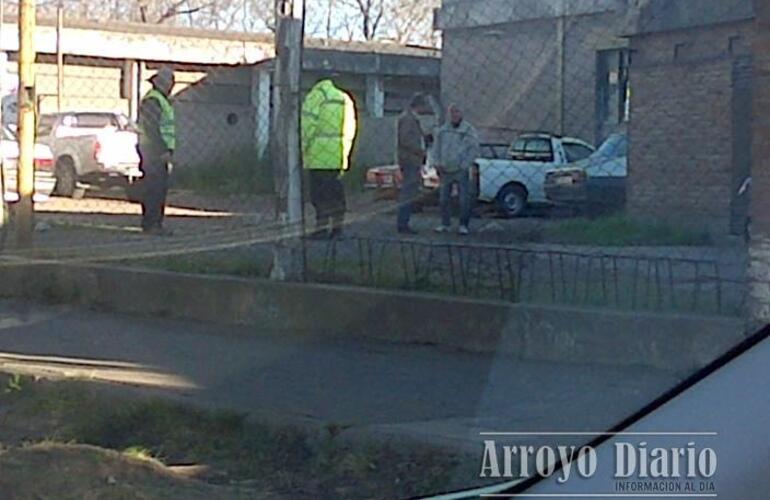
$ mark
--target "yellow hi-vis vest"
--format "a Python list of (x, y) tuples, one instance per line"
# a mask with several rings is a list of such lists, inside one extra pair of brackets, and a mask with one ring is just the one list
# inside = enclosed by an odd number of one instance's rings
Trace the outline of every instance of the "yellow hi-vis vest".
[(173, 106), (167, 97), (162, 93), (156, 89), (152, 89), (146, 94), (145, 99), (153, 99), (157, 100), (161, 108), (161, 115), (159, 125), (160, 134), (168, 150), (176, 150), (176, 136), (175, 113)]
[(349, 160), (356, 134), (356, 115), (354, 102), (347, 93), (337, 88), (331, 80), (322, 80), (314, 86), (305, 98), (302, 108), (301, 133), (304, 168), (310, 170), (337, 170), (346, 171), (349, 167)]

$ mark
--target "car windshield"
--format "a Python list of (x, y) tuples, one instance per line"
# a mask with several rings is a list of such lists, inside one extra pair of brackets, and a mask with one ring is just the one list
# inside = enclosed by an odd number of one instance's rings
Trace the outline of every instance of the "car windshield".
[(50, 135), (55, 124), (58, 118), (56, 115), (44, 115), (39, 118), (37, 126), (37, 136), (45, 136)]
[(605, 140), (599, 148), (594, 154), (596, 157), (611, 158), (625, 157), (628, 153), (628, 142), (626, 134), (613, 134)]
[[(25, 123), (23, 141), (2, 142), (0, 229), (0, 499), (329, 500), (403, 500), (417, 498), (539, 498), (536, 483), (557, 482), (547, 498), (695, 498), (753, 500), (731, 488), (749, 484), (759, 500), (770, 500), (770, 415), (759, 402), (769, 397), (770, 354), (749, 346), (770, 315), (770, 0), (326, 0), (255, 0), (7, 1), (0, 76), (4, 124)], [(751, 376), (738, 376), (723, 360), (741, 349), (756, 361)], [(716, 363), (733, 375), (713, 386), (691, 384)]]

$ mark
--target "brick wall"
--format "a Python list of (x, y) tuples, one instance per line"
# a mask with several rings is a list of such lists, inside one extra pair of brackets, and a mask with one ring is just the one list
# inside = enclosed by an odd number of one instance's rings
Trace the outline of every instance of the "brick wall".
[(632, 42), (633, 60), (631, 68), (632, 112), (629, 130), (631, 141), (628, 186), (628, 209), (632, 216), (663, 219), (710, 230), (714, 234), (724, 235), (730, 232), (733, 219), (741, 217), (732, 212), (740, 205), (735, 203), (737, 177), (748, 167), (740, 162), (751, 161), (735, 149), (741, 144), (738, 135), (748, 131), (740, 125), (748, 123), (749, 117), (736, 116), (742, 96), (737, 92), (746, 92), (745, 80), (736, 86), (736, 68), (746, 64), (746, 38), (751, 38), (744, 24), (635, 37)]
[(753, 39), (753, 47), (756, 80), (753, 98), (753, 150), (751, 212), (752, 218), (748, 275), (747, 299), (748, 331), (753, 332), (770, 323), (770, 6), (765, 2), (758, 2), (758, 20), (756, 26), (757, 34)]

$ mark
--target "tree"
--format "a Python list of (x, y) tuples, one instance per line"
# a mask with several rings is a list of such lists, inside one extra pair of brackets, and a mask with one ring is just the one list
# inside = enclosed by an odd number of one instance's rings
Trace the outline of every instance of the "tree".
[(386, 11), (388, 29), (391, 33), (393, 40), (401, 44), (415, 44), (433, 46), (437, 44), (436, 34), (433, 28), (433, 16), (434, 10), (440, 7), (440, 0), (389, 0)]
[[(61, 0), (62, 5), (68, 18), (76, 18), (103, 21), (124, 21), (183, 26), (222, 30), (265, 31), (271, 27), (273, 15), (273, 0)], [(37, 2), (37, 10), (42, 17), (54, 17), (60, 0), (45, 0)], [(13, 15), (18, 11), (18, 2), (10, 2), (6, 3), (6, 14)]]
[[(67, 17), (104, 21), (126, 21), (219, 30), (235, 30), (249, 33), (274, 31), (274, 0), (61, 0)], [(432, 25), (432, 11), (440, 5), (441, 0), (314, 0), (306, 2), (306, 36), (331, 40), (388, 40), (405, 44), (436, 45), (436, 40)], [(41, 16), (54, 18), (59, 0), (39, 0), (37, 5)], [(6, 13), (13, 16), (17, 11), (18, 2), (6, 0)]]
[[(436, 41), (433, 29), (433, 11), (440, 6), (440, 0), (336, 0), (341, 8), (335, 10), (335, 17), (343, 18), (347, 21), (343, 27), (347, 29), (348, 34), (352, 32), (359, 35), (363, 40), (370, 41), (377, 39), (387, 39), (401, 44), (409, 43), (429, 45), (435, 45)], [(342, 33), (338, 29), (337, 38)]]
[(361, 33), (365, 41), (371, 41), (376, 37), (386, 11), (385, 0), (343, 0), (342, 2), (349, 8), (353, 9), (356, 13), (358, 22), (360, 26)]

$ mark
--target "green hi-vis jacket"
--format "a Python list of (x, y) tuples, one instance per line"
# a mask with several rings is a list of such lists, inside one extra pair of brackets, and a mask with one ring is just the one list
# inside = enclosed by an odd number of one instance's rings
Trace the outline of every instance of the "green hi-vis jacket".
[(356, 114), (354, 102), (348, 94), (336, 87), (332, 81), (327, 79), (317, 83), (306, 96), (302, 108), (301, 134), (304, 168), (310, 170), (335, 170), (346, 171), (349, 167), (349, 158), (356, 135)]
[[(172, 151), (176, 149), (176, 129), (174, 108), (168, 98), (162, 93), (156, 89), (152, 89), (146, 94), (145, 99), (154, 99), (159, 103), (161, 112), (157, 125), (162, 139), (167, 149)], [(149, 125), (145, 122), (140, 124), (141, 131), (141, 136), (145, 142), (152, 133), (143, 129)]]

